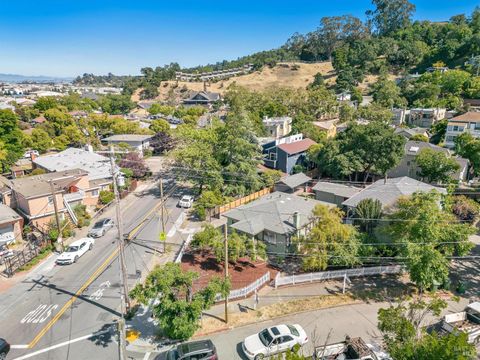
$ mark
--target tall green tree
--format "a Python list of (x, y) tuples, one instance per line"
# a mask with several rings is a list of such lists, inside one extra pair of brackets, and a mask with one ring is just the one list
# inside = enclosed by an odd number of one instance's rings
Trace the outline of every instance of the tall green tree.
[(469, 133), (463, 133), (455, 138), (455, 150), (457, 154), (469, 160), (474, 172), (476, 175), (480, 174), (480, 140), (475, 138)]
[(216, 294), (220, 293), (224, 296), (229, 293), (230, 287), (229, 281), (225, 281), (215, 278), (209, 281), (207, 285), (197, 292), (193, 292), (193, 282), (199, 278), (199, 274), (191, 271), (186, 272), (182, 270), (179, 264), (169, 263), (162, 266), (157, 266), (147, 277), (144, 284), (137, 284), (130, 292), (131, 297), (146, 305), (152, 300), (157, 300), (153, 306), (152, 310), (159, 323), (161, 331), (167, 336), (172, 339), (186, 340), (191, 337), (199, 327), (200, 317), (203, 311), (211, 307), (215, 301)]
[(459, 170), (460, 166), (454, 158), (441, 151), (436, 151), (429, 148), (425, 148), (420, 151), (414, 162), (420, 167), (420, 177), (430, 183), (440, 183), (447, 184), (453, 180), (452, 176)]
[(386, 232), (394, 242), (400, 244), (400, 256), (406, 259), (406, 266), (412, 281), (422, 290), (430, 289), (437, 284), (443, 284), (448, 280), (450, 256), (463, 256), (469, 253), (473, 245), (469, 240), (469, 236), (476, 232), (469, 224), (459, 223), (453, 214), (441, 208), (440, 201), (441, 197), (438, 192), (434, 191), (429, 193), (415, 193), (409, 197), (400, 198), (397, 202), (394, 212), (388, 216), (394, 221), (386, 227)]
[(4, 145), (3, 149), (6, 153), (4, 159), (0, 161), (2, 165), (2, 171), (4, 172), (23, 155), (24, 148), (23, 147), (23, 134), (18, 126), (18, 119), (15, 113), (8, 109), (0, 110), (0, 140)]
[(376, 199), (367, 198), (360, 201), (357, 205), (355, 209), (355, 213), (358, 220), (361, 225), (361, 229), (369, 234), (372, 234), (374, 229), (382, 215), (382, 205), (380, 201)]
[(415, 10), (415, 5), (406, 0), (371, 0), (376, 9), (367, 11), (366, 13), (377, 32), (381, 35), (387, 35), (392, 33), (407, 26), (411, 23), (411, 19)]
[(305, 271), (325, 270), (329, 265), (352, 266), (360, 263), (358, 256), (360, 245), (360, 241), (355, 227), (343, 223), (344, 212), (337, 208), (332, 208), (325, 205), (318, 205), (313, 212), (315, 219), (315, 226), (307, 236), (301, 236), (296, 240), (297, 248), (297, 252), (302, 255), (302, 266)]

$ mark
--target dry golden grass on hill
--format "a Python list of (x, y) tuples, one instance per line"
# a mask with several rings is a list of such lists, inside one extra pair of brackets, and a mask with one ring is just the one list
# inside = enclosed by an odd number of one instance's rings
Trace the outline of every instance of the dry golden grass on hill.
[[(334, 85), (336, 78), (336, 74), (330, 61), (326, 62), (310, 64), (290, 62), (288, 63), (280, 63), (272, 68), (266, 66), (261, 70), (245, 75), (234, 77), (229, 79), (207, 84), (207, 90), (212, 92), (225, 93), (230, 85), (233, 83), (253, 91), (261, 91), (271, 87), (304, 88), (313, 81), (314, 77), (317, 73), (321, 73), (324, 77), (327, 85)], [(204, 82), (193, 82), (175, 81), (168, 81), (162, 82), (158, 90), (160, 94), (156, 99), (160, 101), (172, 100), (172, 96), (177, 103), (190, 94), (195, 91), (200, 91), (204, 89)], [(368, 87), (377, 80), (378, 76), (374, 75), (367, 75), (363, 83), (359, 85), (360, 89), (365, 93), (368, 91)], [(139, 95), (140, 90), (137, 90), (132, 97), (132, 101), (140, 101)], [(393, 75), (389, 78), (396, 79)]]

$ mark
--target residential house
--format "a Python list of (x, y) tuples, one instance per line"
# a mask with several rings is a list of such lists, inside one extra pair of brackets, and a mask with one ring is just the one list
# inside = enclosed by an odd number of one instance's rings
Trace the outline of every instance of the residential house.
[(424, 128), (430, 128), (434, 124), (440, 120), (444, 119), (446, 116), (446, 108), (418, 108), (410, 110), (409, 123), (411, 125)]
[(427, 129), (419, 127), (411, 128), (407, 128), (397, 127), (394, 132), (395, 134), (399, 134), (407, 139), (411, 139), (413, 136), (418, 135), (424, 136), (429, 139), (430, 135), (427, 130)]
[(47, 225), (55, 219), (54, 201), (56, 200), (60, 219), (68, 218), (76, 224), (77, 219), (73, 210), (77, 204), (83, 204), (94, 203), (97, 199), (91, 199), (92, 193), (87, 171), (77, 169), (73, 169), (58, 172), (26, 177), (10, 180), (0, 176), (1, 189), (0, 187), (1, 202), (6, 205), (14, 209), (25, 218), (27, 223), (30, 223), (40, 229), (46, 230)]
[(34, 126), (42, 124), (47, 121), (45, 117), (42, 115), (39, 116), (31, 120), (32, 127), (33, 126)]
[(292, 238), (296, 236), (304, 235), (308, 234), (314, 224), (312, 213), (315, 207), (323, 202), (319, 201), (281, 192), (274, 192), (247, 204), (231, 210), (222, 215), (227, 218), (227, 225), (230, 230), (234, 230), (240, 233), (245, 234), (255, 240), (265, 242), (267, 246), (267, 252), (276, 253), (280, 256), (292, 251)]
[(327, 138), (332, 138), (333, 136), (334, 138), (337, 133), (337, 129), (336, 124), (338, 121), (338, 119), (332, 119), (334, 120), (322, 121), (317, 121), (313, 122), (313, 124), (316, 128), (325, 133)]
[(288, 137), (274, 140), (263, 145), (264, 162), (267, 167), (276, 169), (288, 174), (291, 174), (295, 165), (307, 166), (306, 155), (307, 150), (313, 145), (317, 144), (316, 142), (308, 138), (304, 139), (302, 134), (298, 134)]
[(307, 186), (312, 180), (312, 179), (303, 173), (296, 173), (298, 174), (283, 176), (275, 185), (275, 190), (284, 192), (289, 193), (293, 193), (299, 190), (305, 190)]
[(31, 154), (31, 157), (27, 158), (22, 158), (16, 161), (11, 167), (11, 173), (13, 178), (21, 177), (26, 175), (32, 172), (33, 168), (32, 156), (34, 159), (34, 154)]
[(61, 172), (66, 170), (79, 169), (88, 173), (88, 179), (90, 184), (87, 196), (84, 201), (84, 205), (96, 205), (100, 191), (109, 189), (112, 182), (111, 164), (109, 158), (95, 153), (92, 151), (74, 148), (69, 148), (56, 154), (38, 157), (33, 160), (35, 167), (45, 170), (47, 172)]
[(23, 218), (7, 205), (0, 204), (0, 245), (8, 244), (22, 240), (23, 222)]
[(115, 135), (102, 139), (102, 141), (107, 142), (108, 145), (113, 145), (126, 144), (128, 145), (140, 154), (140, 156), (143, 156), (143, 151), (150, 147), (150, 141), (154, 135), (148, 135), (126, 134), (122, 134), (120, 135)]
[(315, 195), (315, 199), (324, 202), (333, 204), (341, 207), (343, 202), (347, 200), (359, 192), (362, 189), (357, 187), (336, 183), (329, 182), (325, 182), (319, 181), (312, 189)]
[(455, 144), (455, 138), (460, 135), (464, 133), (469, 133), (475, 138), (480, 138), (480, 112), (468, 112), (461, 115), (455, 117), (449, 120), (447, 126), (445, 142), (445, 146), (449, 148), (454, 148)]
[(204, 91), (200, 91), (195, 93), (190, 97), (189, 98), (184, 100), (182, 104), (189, 105), (196, 105), (209, 106), (216, 102), (221, 100), (220, 94), (219, 93)]
[(356, 207), (362, 200), (367, 199), (379, 200), (382, 205), (382, 208), (387, 211), (393, 206), (401, 196), (409, 196), (416, 192), (430, 192), (434, 190), (445, 195), (447, 193), (446, 189), (438, 187), (404, 176), (404, 177), (381, 179), (363, 189), (341, 204), (347, 209), (347, 217), (354, 217)]
[(463, 99), (464, 105), (466, 105), (469, 107), (469, 111), (480, 111), (480, 99)]
[(393, 124), (397, 126), (401, 125), (406, 123), (410, 114), (410, 110), (406, 109), (399, 108), (395, 108), (393, 109), (392, 110), (392, 114)]
[(269, 137), (277, 138), (281, 138), (287, 136), (291, 132), (292, 118), (288, 116), (282, 117), (275, 117), (271, 118), (265, 117), (262, 121), (263, 124)]
[(416, 158), (423, 149), (430, 149), (436, 152), (442, 152), (448, 157), (454, 158), (461, 168), (452, 176), (453, 179), (459, 181), (463, 181), (467, 179), (468, 164), (468, 160), (453, 155), (450, 150), (433, 144), (420, 141), (407, 141), (404, 147), (404, 154), (399, 164), (394, 168), (388, 171), (388, 176), (394, 178), (407, 176), (414, 179), (421, 180), (421, 176), (419, 175), (421, 171), (420, 167), (416, 164)]

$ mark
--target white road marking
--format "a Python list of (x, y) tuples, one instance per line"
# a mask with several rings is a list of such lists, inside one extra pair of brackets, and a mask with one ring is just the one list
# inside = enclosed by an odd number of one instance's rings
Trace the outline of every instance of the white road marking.
[(21, 345), (11, 345), (10, 348), (13, 349), (24, 349), (28, 348), (28, 344), (23, 344)]
[(103, 330), (103, 331), (86, 335), (78, 338), (63, 342), (43, 349), (30, 353), (14, 359), (12, 360), (22, 360), (30, 358), (38, 355), (55, 349), (61, 347), (77, 342), (88, 339), (92, 337), (100, 335), (108, 332), (111, 330)]
[(143, 359), (144, 360), (148, 360), (151, 354), (151, 352), (147, 352), (146, 354), (145, 352), (145, 355)]
[(36, 324), (38, 323), (42, 323), (46, 320), (51, 316), (53, 311), (58, 308), (58, 304), (46, 305), (48, 304), (41, 304), (34, 310), (25, 315), (25, 317), (19, 322), (22, 324), (27, 324), (32, 323)]
[(99, 289), (97, 290), (88, 297), (89, 300), (93, 300), (96, 301), (100, 300), (103, 296), (104, 291), (105, 289), (110, 287), (111, 285), (111, 284), (108, 280), (99, 285)]

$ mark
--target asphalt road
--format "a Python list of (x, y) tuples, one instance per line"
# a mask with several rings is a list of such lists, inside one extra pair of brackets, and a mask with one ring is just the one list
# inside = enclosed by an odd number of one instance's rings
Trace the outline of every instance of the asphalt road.
[[(6, 338), (14, 347), (6, 359), (118, 359), (118, 347), (115, 330), (115, 324), (120, 306), (120, 281), (116, 239), (117, 231), (114, 227), (104, 236), (96, 240), (93, 250), (87, 253), (75, 264), (64, 266), (55, 266), (55, 254), (32, 272), (26, 279), (0, 296), (0, 317), (1, 321), (0, 336)], [(161, 227), (157, 212), (150, 216), (136, 235), (135, 241), (128, 243), (125, 250), (129, 287), (133, 287), (143, 273), (148, 271), (148, 265), (152, 256), (161, 256), (162, 249), (159, 245), (158, 237)], [(135, 228), (146, 214), (160, 202), (157, 188), (149, 188), (141, 194), (133, 194), (127, 205), (122, 210), (125, 233)], [(166, 203), (168, 215), (167, 232), (183, 210), (176, 207), (178, 199), (173, 195)], [(99, 332), (100, 336), (88, 337)], [(108, 217), (114, 212), (109, 210)]]

